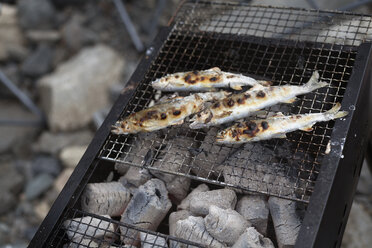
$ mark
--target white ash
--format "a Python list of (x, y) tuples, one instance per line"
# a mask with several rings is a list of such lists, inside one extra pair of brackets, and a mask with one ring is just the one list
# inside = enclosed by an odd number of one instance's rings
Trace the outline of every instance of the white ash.
[(187, 177), (181, 176), (177, 176), (174, 180), (168, 183), (166, 183), (166, 186), (170, 196), (170, 197), (174, 203), (175, 202), (176, 204), (181, 202), (186, 197), (188, 192), (190, 188), (191, 179)]
[(274, 246), (271, 240), (267, 238), (266, 238), (261, 234), (253, 227), (248, 227), (245, 231), (238, 239), (232, 247), (233, 248), (274, 248)]
[(227, 244), (228, 246), (232, 246), (239, 237), (244, 231), (246, 228), (252, 225), (244, 217), (234, 210), (230, 209), (223, 209), (213, 205), (211, 205), (209, 209), (209, 213), (204, 219), (205, 226), (207, 231), (216, 239), (223, 243)]
[(214, 205), (224, 209), (234, 209), (237, 201), (237, 197), (234, 191), (229, 189), (220, 189), (216, 190), (202, 192), (198, 192), (194, 194), (190, 197), (190, 211), (195, 215), (199, 215), (204, 216), (208, 214), (210, 205)]
[(115, 168), (119, 174), (124, 175), (133, 165), (140, 166), (148, 166), (151, 162), (153, 158), (154, 150), (160, 147), (162, 143), (161, 132), (151, 132), (147, 133), (140, 133), (135, 136), (135, 140), (132, 144), (128, 151), (124, 153), (120, 160), (122, 162), (115, 164)]
[(121, 176), (118, 180), (118, 182), (122, 184), (126, 189), (128, 189), (132, 196), (133, 195), (134, 195), (138, 188), (134, 185), (128, 182), (128, 180), (124, 177), (126, 176)]
[(142, 232), (140, 233), (141, 247), (143, 248), (162, 247), (166, 248), (167, 246), (168, 248), (166, 241), (163, 237), (158, 236), (147, 233)]
[(138, 187), (142, 185), (152, 178), (152, 176), (147, 169), (137, 167), (131, 166), (133, 167), (130, 167), (126, 174), (122, 177), (127, 180), (127, 182), (136, 187)]
[[(213, 238), (207, 231), (205, 227), (203, 217), (198, 217), (190, 216), (186, 219), (178, 221), (176, 226), (175, 235), (176, 237), (180, 238), (194, 242), (199, 243), (208, 247), (217, 247), (215, 248), (227, 247), (221, 243)], [(185, 244), (177, 243), (178, 247), (190, 247)]]
[(270, 197), (268, 201), (269, 207), (273, 222), (279, 248), (288, 247), (294, 247), (301, 225), (301, 220), (296, 208), (296, 202), (288, 200), (275, 197)]
[[(114, 233), (115, 229), (114, 224), (108, 221), (88, 216), (81, 218), (76, 218), (69, 220), (64, 221), (63, 226), (66, 231), (66, 233), (70, 240), (77, 239), (85, 237), (90, 238), (107, 238), (109, 239), (114, 238), (115, 234)], [(104, 215), (101, 217), (110, 218), (108, 215)]]
[(130, 200), (130, 191), (123, 186), (120, 182), (111, 182), (109, 183), (91, 183), (87, 184), (83, 193), (81, 199), (82, 210), (99, 215), (120, 216), (124, 211)]
[(209, 191), (209, 187), (205, 184), (200, 184), (193, 190), (191, 192), (186, 198), (182, 200), (182, 201), (177, 207), (178, 210), (190, 210), (190, 200), (192, 199), (193, 195), (199, 192), (204, 192)]
[(208, 132), (205, 137), (203, 142), (199, 148), (190, 151), (195, 157), (191, 166), (192, 168), (192, 172), (197, 176), (205, 178), (210, 178), (218, 176), (221, 172), (222, 169), (220, 165), (228, 156), (231, 149), (229, 147), (222, 145), (216, 143), (215, 140), (218, 130), (216, 127), (212, 127)]
[[(121, 218), (121, 222), (125, 223), (150, 230), (155, 231), (160, 223), (164, 218), (167, 213), (171, 207), (171, 203), (168, 197), (168, 193), (164, 184), (161, 180), (157, 179), (151, 179), (139, 188), (129, 203)], [(122, 241), (126, 244), (136, 245), (139, 242), (135, 242), (139, 239), (137, 230), (129, 229), (123, 226), (122, 226), (120, 228), (121, 233), (126, 235), (124, 236)]]
[(241, 198), (238, 202), (236, 206), (236, 211), (243, 216), (262, 234), (265, 235), (267, 234), (267, 230), (269, 215), (269, 210), (266, 198), (265, 196), (253, 195), (246, 195)]
[(181, 211), (173, 212), (169, 215), (168, 221), (169, 219), (169, 233), (171, 236), (175, 236), (176, 225), (179, 220), (182, 220), (187, 218), (192, 215), (191, 214), (189, 211), (185, 210), (179, 210)]

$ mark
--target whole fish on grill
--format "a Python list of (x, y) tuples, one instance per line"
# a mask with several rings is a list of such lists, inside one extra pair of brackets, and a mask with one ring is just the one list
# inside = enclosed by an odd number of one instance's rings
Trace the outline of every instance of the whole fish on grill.
[(220, 131), (217, 135), (217, 142), (222, 143), (230, 144), (243, 143), (255, 141), (265, 140), (273, 138), (286, 138), (286, 133), (298, 130), (311, 131), (314, 124), (318, 122), (322, 122), (344, 117), (349, 113), (346, 111), (339, 111), (341, 107), (341, 103), (336, 103), (336, 105), (329, 110), (323, 113), (316, 113), (285, 116), (280, 113), (276, 116), (273, 116), (266, 119), (256, 120), (251, 120), (238, 123), (224, 130)]
[(218, 92), (198, 93), (183, 97), (175, 97), (165, 101), (160, 102), (160, 103), (148, 108), (132, 114), (120, 121), (117, 121), (112, 127), (111, 132), (115, 134), (125, 134), (154, 131), (165, 128), (169, 126), (182, 124), (185, 118), (192, 114), (196, 113), (202, 110), (206, 101), (211, 101), (215, 99), (220, 99), (225, 97), (230, 93), (223, 91)]
[(205, 109), (201, 112), (194, 116), (191, 120), (190, 128), (195, 129), (218, 125), (247, 117), (254, 112), (279, 103), (291, 103), (296, 100), (295, 96), (308, 93), (317, 89), (329, 85), (325, 82), (319, 81), (319, 75), (317, 71), (315, 71), (310, 79), (306, 84), (299, 86), (292, 85), (274, 86), (265, 87), (258, 85), (247, 91), (241, 93), (229, 95), (226, 98), (215, 101), (210, 107)]
[(266, 86), (271, 84), (267, 81), (259, 81), (241, 74), (237, 74), (226, 72), (221, 71), (221, 68), (215, 67), (207, 70), (196, 71), (182, 72), (170, 74), (156, 80), (151, 83), (153, 88), (163, 91), (207, 91), (212, 90), (216, 88), (231, 88), (237, 90), (241, 90), (243, 86), (253, 86), (259, 84), (265, 85)]

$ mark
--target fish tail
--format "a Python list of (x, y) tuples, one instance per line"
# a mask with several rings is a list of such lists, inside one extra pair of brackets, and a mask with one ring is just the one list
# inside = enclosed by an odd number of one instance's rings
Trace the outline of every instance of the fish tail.
[(312, 91), (316, 89), (324, 87), (330, 85), (327, 82), (319, 81), (319, 75), (318, 71), (314, 71), (313, 75), (312, 76), (308, 82), (307, 82), (305, 86), (308, 90)]
[(335, 104), (331, 109), (326, 112), (328, 114), (332, 116), (332, 119), (335, 119), (344, 117), (349, 114), (348, 113), (347, 111), (339, 111), (341, 107), (341, 104), (339, 102)]

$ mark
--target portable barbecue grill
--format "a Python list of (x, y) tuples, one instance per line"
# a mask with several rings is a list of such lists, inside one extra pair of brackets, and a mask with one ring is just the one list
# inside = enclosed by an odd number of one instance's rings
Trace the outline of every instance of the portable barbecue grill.
[[(91, 216), (139, 230), (116, 220), (108, 220), (80, 210), (79, 198), (87, 182), (102, 182), (113, 169), (115, 163), (123, 163), (156, 171), (190, 177), (195, 182), (205, 182), (216, 186), (231, 187), (247, 193), (258, 193), (302, 202), (306, 207), (306, 212), (297, 241), (296, 247), (336, 247), (340, 245), (359, 176), (366, 144), (368, 116), (367, 111), (370, 79), (371, 45), (368, 41), (372, 32), (370, 16), (338, 12), (258, 6), (223, 1), (183, 1), (168, 27), (161, 30), (115, 104), (30, 244), (30, 247), (61, 247), (68, 242), (62, 222), (75, 217)], [(162, 154), (171, 153), (175, 138), (180, 137), (191, 138), (197, 148), (204, 143), (205, 162), (218, 154), (222, 148), (214, 142), (205, 139), (208, 130), (190, 130), (186, 124), (165, 129), (161, 140), (150, 141), (155, 154), (151, 162), (133, 163), (127, 159), (136, 155), (142, 162), (146, 157), (135, 153), (133, 146), (139, 145), (137, 135), (112, 135), (109, 128), (117, 120), (146, 107), (155, 96), (155, 91), (150, 85), (150, 81), (173, 72), (208, 69), (215, 66), (227, 71), (252, 75), (272, 80), (274, 85), (293, 84), (304, 84), (316, 69), (322, 79), (331, 85), (302, 96), (294, 104), (283, 104), (267, 109), (267, 112), (280, 111), (286, 114), (299, 114), (325, 112), (338, 102), (342, 102), (342, 110), (349, 110), (349, 116), (339, 120), (316, 124), (312, 132), (297, 131), (289, 134), (286, 139), (277, 139), (249, 144), (243, 147), (221, 146), (232, 155), (243, 150), (246, 156), (230, 160), (229, 166), (240, 169), (243, 173), (227, 175), (219, 171), (216, 164), (202, 169), (196, 166), (200, 162), (191, 152), (189, 158), (180, 163), (177, 171), (170, 171), (162, 166)], [(140, 231), (187, 245), (199, 245), (189, 241), (168, 236), (166, 227), (161, 226), (158, 233), (145, 230)], [(126, 235), (116, 229), (116, 235)], [(204, 170), (204, 173), (195, 173), (195, 170)], [(235, 180), (226, 181), (227, 176)], [(189, 150), (188, 146), (179, 148)]]

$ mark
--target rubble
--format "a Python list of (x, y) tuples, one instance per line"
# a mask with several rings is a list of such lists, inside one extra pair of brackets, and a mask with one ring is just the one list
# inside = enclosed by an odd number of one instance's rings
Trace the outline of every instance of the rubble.
[(239, 237), (244, 231), (246, 228), (252, 225), (242, 216), (234, 210), (230, 209), (223, 209), (213, 205), (209, 206), (209, 213), (204, 219), (205, 226), (210, 235), (222, 243), (224, 243), (228, 246), (232, 246)]
[(64, 131), (75, 130), (88, 124), (92, 119), (93, 113), (98, 109), (105, 107), (108, 102), (108, 96), (104, 92), (108, 92), (109, 86), (118, 81), (124, 66), (124, 61), (114, 50), (107, 46), (103, 45), (96, 45), (92, 47), (83, 49), (74, 57), (60, 65), (56, 69), (53, 73), (45, 76), (38, 81), (41, 98), (43, 108), (47, 116), (49, 126), (52, 131)]
[(240, 214), (254, 226), (261, 234), (265, 235), (267, 234), (267, 230), (269, 215), (269, 210), (266, 198), (265, 196), (253, 195), (245, 195), (238, 201), (236, 207), (236, 211)]
[(25, 196), (27, 200), (32, 200), (36, 198), (42, 194), (47, 190), (53, 185), (54, 179), (51, 175), (44, 173), (37, 176), (27, 183), (25, 192)]
[(61, 170), (61, 167), (59, 162), (55, 157), (46, 155), (39, 155), (35, 157), (34, 158), (31, 164), (31, 168), (33, 173), (33, 175), (38, 175), (44, 173), (46, 173), (54, 177), (58, 176)]
[(41, 43), (36, 49), (36, 50), (27, 57), (24, 61), (21, 66), (21, 70), (24, 75), (32, 77), (38, 77), (43, 75), (47, 73), (51, 70), (53, 58), (53, 50), (49, 44)]
[(82, 210), (99, 215), (120, 216), (124, 211), (128, 204), (130, 200), (130, 194), (129, 190), (124, 187), (121, 183), (117, 182), (111, 182), (109, 183), (91, 183), (87, 184), (83, 193), (81, 197), (81, 202)]
[(220, 189), (216, 190), (202, 192), (198, 192), (194, 194), (190, 197), (190, 210), (193, 214), (198, 215), (204, 216), (208, 214), (210, 205), (214, 205), (223, 209), (234, 209), (237, 201), (237, 197), (234, 191), (229, 189)]
[(64, 166), (66, 167), (73, 168), (77, 165), (80, 160), (85, 152), (87, 148), (87, 146), (69, 146), (62, 149), (59, 155), (59, 158)]
[(20, 24), (23, 29), (48, 29), (56, 27), (57, 22), (56, 15), (56, 11), (54, 7), (49, 0), (36, 0), (32, 1), (24, 0), (18, 0), (18, 9)]

